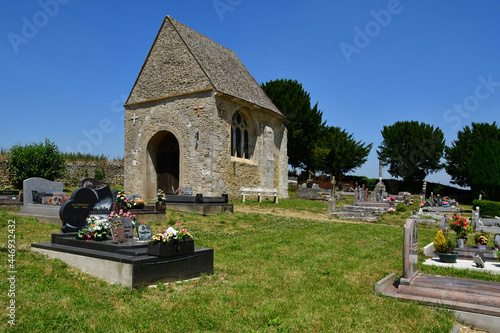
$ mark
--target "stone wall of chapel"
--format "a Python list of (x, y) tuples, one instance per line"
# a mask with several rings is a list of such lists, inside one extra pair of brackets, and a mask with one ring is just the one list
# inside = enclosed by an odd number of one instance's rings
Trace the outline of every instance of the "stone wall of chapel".
[[(125, 122), (125, 192), (130, 193), (138, 193), (147, 198), (154, 198), (156, 191), (156, 175), (147, 148), (148, 143), (154, 135), (161, 131), (173, 132), (179, 143), (180, 159), (180, 172), (179, 185), (193, 188), (194, 193), (201, 193), (207, 196), (219, 196), (224, 193), (229, 194), (231, 200), (240, 198), (240, 187), (263, 187), (270, 184), (279, 189), (281, 197), (287, 197), (287, 181), (286, 134), (281, 120), (271, 113), (249, 108), (223, 97), (215, 96), (215, 92), (209, 91), (126, 107)], [(249, 120), (252, 135), (256, 138), (252, 158), (246, 160), (231, 157), (231, 126), (232, 116), (239, 109)], [(199, 100), (202, 107), (198, 118), (195, 108)], [(265, 142), (265, 127), (272, 142)], [(137, 118), (135, 126), (131, 119), (135, 113)], [(281, 151), (284, 144), (285, 152)]]
[[(220, 152), (217, 142), (221, 131), (220, 126), (214, 125), (220, 121), (211, 91), (171, 98), (166, 100), (135, 105), (126, 107), (125, 140), (125, 192), (141, 193), (148, 198), (153, 198), (155, 194), (151, 190), (149, 185), (156, 187), (156, 175), (149, 156), (147, 146), (152, 137), (160, 131), (172, 132), (179, 142), (180, 164), (179, 186), (193, 187), (193, 191), (207, 195), (212, 195), (217, 184), (217, 170), (215, 161)], [(199, 101), (201, 108), (198, 116), (195, 109)], [(138, 117), (135, 126), (131, 119), (134, 114)]]

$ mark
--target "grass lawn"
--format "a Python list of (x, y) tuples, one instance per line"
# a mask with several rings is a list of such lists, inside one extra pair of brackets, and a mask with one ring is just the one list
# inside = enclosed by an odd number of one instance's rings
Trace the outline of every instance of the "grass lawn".
[[(305, 215), (326, 213), (326, 203), (292, 199), (283, 199), (280, 204), (248, 202), (235, 204), (236, 212), (232, 215), (201, 216), (193, 214), (168, 212), (163, 220), (151, 224), (154, 232), (178, 221), (195, 236), (195, 245), (215, 249), (215, 274), (195, 280), (169, 284), (159, 284), (154, 288), (139, 288), (134, 290), (110, 284), (83, 273), (58, 260), (53, 260), (30, 251), (31, 242), (49, 242), (51, 233), (60, 231), (57, 226), (39, 223), (33, 219), (21, 218), (0, 210), (0, 240), (2, 264), (1, 305), (5, 310), (11, 297), (7, 296), (8, 220), (16, 220), (16, 282), (15, 286), (16, 326), (10, 327), (5, 311), (0, 315), (0, 331), (39, 332), (449, 332), (455, 322), (452, 313), (374, 294), (374, 283), (393, 272), (402, 276), (403, 225), (410, 212), (388, 216), (375, 223), (358, 223), (283, 216), (276, 215), (288, 211)], [(428, 273), (500, 281), (500, 277), (482, 273), (475, 273), (420, 265), (421, 272)], [(419, 243), (421, 247), (433, 241), (437, 227), (422, 226), (419, 231)], [(243, 212), (239, 208), (252, 211), (254, 206), (269, 209), (269, 213)]]

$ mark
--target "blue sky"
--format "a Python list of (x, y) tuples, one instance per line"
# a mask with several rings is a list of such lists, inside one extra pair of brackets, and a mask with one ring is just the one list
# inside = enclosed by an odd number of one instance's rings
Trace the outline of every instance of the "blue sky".
[[(317, 102), (328, 125), (338, 126), (354, 134), (355, 139), (374, 144), (368, 161), (353, 173), (378, 178), (377, 146), (382, 142), (381, 129), (398, 121), (413, 120), (433, 125), (443, 130), (448, 144), (456, 139), (456, 133), (471, 122), (500, 122), (500, 2), (492, 0), (473, 1), (387, 0), (288, 1), (238, 0), (178, 1), (157, 0), (130, 1), (41, 0), (37, 1), (1, 1), (0, 6), (0, 76), (2, 124), (0, 147), (43, 141), (46, 136), (62, 150), (105, 155), (111, 157), (124, 156), (123, 104), (132, 87), (163, 20), (167, 15), (234, 51), (259, 83), (280, 78), (297, 79), (310, 94), (313, 105)], [(448, 184), (450, 177), (443, 172), (428, 176), (428, 180)], [(391, 177), (384, 167), (383, 178)]]

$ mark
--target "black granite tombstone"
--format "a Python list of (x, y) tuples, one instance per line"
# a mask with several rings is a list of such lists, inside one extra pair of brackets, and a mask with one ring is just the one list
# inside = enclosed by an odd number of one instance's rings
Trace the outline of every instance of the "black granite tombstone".
[(69, 232), (76, 232), (81, 229), (86, 225), (86, 219), (93, 215), (99, 219), (107, 218), (110, 214), (113, 201), (112, 193), (108, 186), (105, 186), (96, 190), (88, 188), (79, 188), (72, 193), (70, 200), (66, 201), (61, 207), (59, 213), (60, 218), (63, 223), (61, 230), (66, 233)]

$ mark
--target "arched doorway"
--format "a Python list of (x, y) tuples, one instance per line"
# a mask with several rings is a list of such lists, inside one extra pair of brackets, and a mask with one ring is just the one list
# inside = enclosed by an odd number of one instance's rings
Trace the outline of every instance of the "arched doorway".
[(175, 136), (171, 132), (163, 131), (156, 134), (150, 141), (148, 148), (152, 164), (154, 165), (154, 169), (156, 176), (156, 190), (161, 189), (166, 193), (174, 193), (173, 188), (179, 187), (180, 169), (180, 162), (179, 143)]

